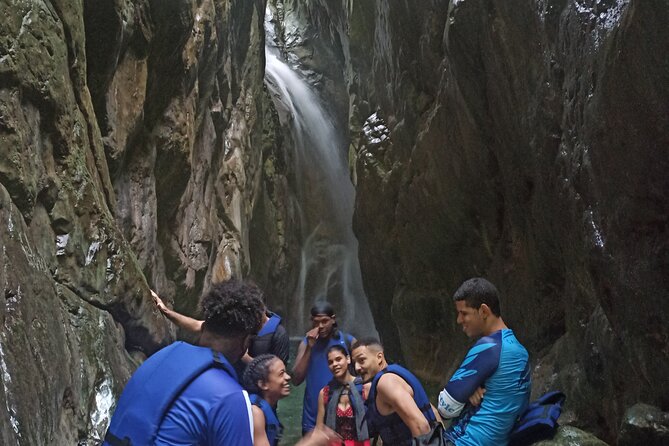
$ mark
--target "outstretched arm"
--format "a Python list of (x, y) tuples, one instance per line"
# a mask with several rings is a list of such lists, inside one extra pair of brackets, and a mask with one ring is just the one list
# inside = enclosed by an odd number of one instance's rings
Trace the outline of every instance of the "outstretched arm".
[(151, 289), (151, 294), (154, 302), (161, 312), (163, 314), (171, 321), (179, 327), (190, 332), (199, 333), (201, 330), (203, 321), (186, 316), (167, 307), (159, 296)]

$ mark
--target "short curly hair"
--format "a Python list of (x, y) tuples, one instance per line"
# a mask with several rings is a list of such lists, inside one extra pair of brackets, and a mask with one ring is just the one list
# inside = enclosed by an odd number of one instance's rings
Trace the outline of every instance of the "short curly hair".
[(218, 335), (229, 337), (256, 334), (260, 328), (265, 307), (263, 300), (263, 293), (254, 283), (237, 280), (232, 280), (215, 284), (211, 288), (202, 298), (200, 303), (201, 311), (204, 320), (203, 329)]

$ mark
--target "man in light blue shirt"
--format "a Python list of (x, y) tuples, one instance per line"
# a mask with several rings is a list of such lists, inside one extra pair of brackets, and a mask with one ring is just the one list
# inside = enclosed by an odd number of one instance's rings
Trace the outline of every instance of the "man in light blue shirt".
[(456, 446), (504, 446), (508, 444), (509, 435), (518, 417), (527, 406), (531, 388), (530, 371), (527, 351), (518, 341), (501, 317), (498, 293), (493, 284), (482, 278), (473, 278), (464, 282), (454, 295), (458, 323), (469, 337), (478, 339), (439, 396), (438, 410), (443, 418), (454, 420), (444, 434), (447, 441)]

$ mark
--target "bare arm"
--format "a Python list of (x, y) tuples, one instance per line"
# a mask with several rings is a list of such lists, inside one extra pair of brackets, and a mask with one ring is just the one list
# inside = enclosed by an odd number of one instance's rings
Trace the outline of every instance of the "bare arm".
[(299, 346), (294, 366), (292, 372), (292, 381), (295, 385), (299, 385), (304, 381), (308, 367), (309, 362), (311, 354), (311, 347), (306, 342), (301, 342)]
[(262, 411), (258, 406), (252, 405), (251, 407), (253, 416), (254, 446), (270, 446), (269, 441), (266, 434), (265, 426), (266, 422), (265, 417)]
[(155, 292), (151, 290), (151, 294), (155, 304), (159, 309), (168, 319), (179, 327), (190, 332), (199, 333), (202, 327), (203, 321), (186, 316), (167, 307), (159, 296)]
[(318, 328), (314, 328), (306, 333), (307, 342), (301, 342), (298, 349), (294, 366), (292, 372), (292, 382), (296, 385), (300, 384), (305, 380), (311, 354), (311, 349), (315, 343), (318, 337)]
[(316, 428), (321, 428), (326, 425), (324, 424), (325, 414), (324, 391), (324, 389), (321, 389), (318, 396), (318, 408), (316, 420)]
[(411, 431), (413, 438), (430, 432), (430, 426), (427, 420), (416, 404), (413, 398), (413, 392), (410, 386), (400, 377), (394, 374), (389, 373), (380, 378), (377, 385), (377, 406), (380, 403), (392, 412), (396, 412)]

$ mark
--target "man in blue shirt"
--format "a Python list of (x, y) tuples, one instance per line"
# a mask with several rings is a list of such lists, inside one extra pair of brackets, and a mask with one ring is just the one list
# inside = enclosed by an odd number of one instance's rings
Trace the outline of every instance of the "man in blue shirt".
[(501, 318), (498, 292), (492, 283), (482, 278), (473, 278), (464, 282), (454, 295), (458, 323), (469, 338), (480, 338), (470, 350), (439, 396), (438, 409), (443, 418), (454, 420), (445, 433), (445, 440), (456, 446), (506, 446), (514, 423), (527, 406), (531, 388), (530, 372), (527, 352)]
[(264, 307), (261, 291), (254, 285), (239, 281), (230, 281), (214, 285), (200, 302), (204, 318), (197, 346), (179, 342), (174, 343), (149, 357), (132, 376), (121, 396), (105, 440), (105, 445), (138, 444), (174, 445), (249, 446), (253, 444), (253, 426), (249, 398), (238, 382), (236, 374), (231, 365), (244, 355), (251, 339), (261, 327)]
[(332, 380), (333, 376), (328, 367), (327, 358), (327, 352), (332, 345), (340, 345), (350, 354), (350, 348), (355, 338), (349, 334), (343, 332), (338, 329), (334, 309), (330, 303), (324, 301), (315, 303), (311, 310), (312, 329), (308, 332), (298, 348), (292, 375), (292, 381), (296, 386), (306, 380), (306, 386), (304, 396), (302, 424), (302, 434), (312, 431), (316, 425), (316, 417), (318, 409), (318, 396), (321, 389)]

